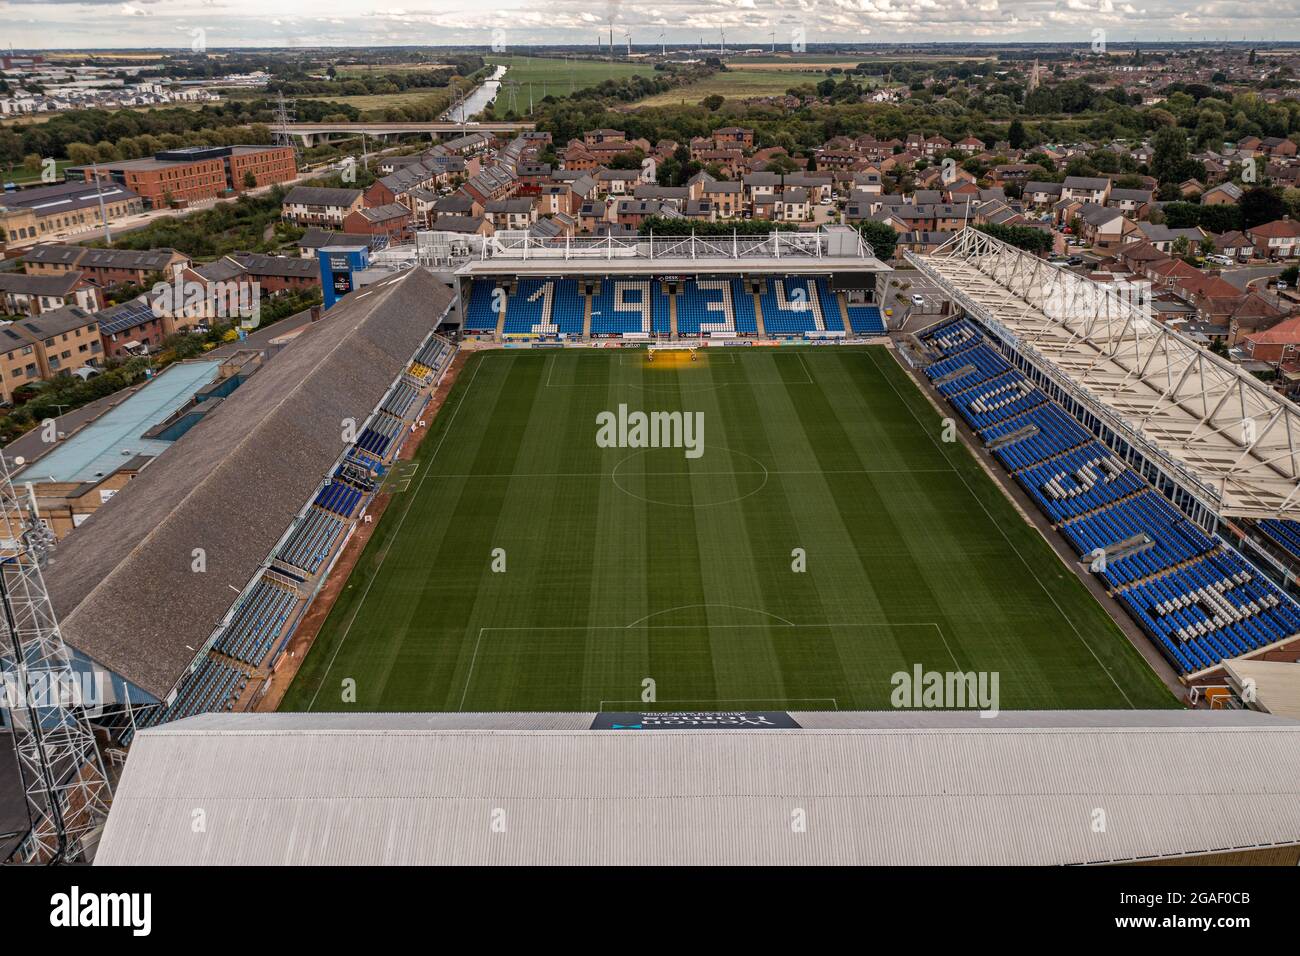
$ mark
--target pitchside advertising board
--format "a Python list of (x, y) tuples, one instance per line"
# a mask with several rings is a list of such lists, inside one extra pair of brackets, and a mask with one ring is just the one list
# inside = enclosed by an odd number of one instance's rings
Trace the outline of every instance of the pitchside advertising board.
[(323, 303), (325, 310), (333, 307), (337, 301), (353, 291), (355, 284), (354, 274), (368, 267), (368, 249), (365, 245), (323, 247), (318, 252), (318, 258), (323, 290)]
[(786, 712), (600, 712), (594, 717), (590, 730), (731, 730), (800, 729), (800, 725)]

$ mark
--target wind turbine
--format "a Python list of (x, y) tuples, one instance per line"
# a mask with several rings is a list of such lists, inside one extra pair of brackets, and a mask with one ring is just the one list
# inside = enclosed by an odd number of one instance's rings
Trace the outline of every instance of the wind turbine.
[(659, 37), (661, 44), (661, 56), (666, 56), (666, 46), (664, 40), (665, 35), (662, 31)]
[(775, 52), (775, 38), (776, 34), (774, 30), (770, 33), (771, 43), (771, 53), (774, 54)]
[(625, 33), (625, 37), (627, 44), (627, 54), (630, 59), (632, 55), (631, 35), (629, 31), (628, 33)]
[(719, 53), (720, 55), (725, 54), (725, 32), (720, 30), (720, 44)]

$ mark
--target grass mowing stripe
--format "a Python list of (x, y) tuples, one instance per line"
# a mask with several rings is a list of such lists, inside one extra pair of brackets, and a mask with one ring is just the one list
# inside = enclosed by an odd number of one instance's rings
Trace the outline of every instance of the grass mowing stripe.
[[(1100, 607), (968, 455), (942, 448), (931, 431), (940, 417), (902, 370), (877, 348), (727, 349), (727, 361), (634, 362), (630, 351), (492, 352), (473, 357), (419, 452), (420, 476), (387, 511), (282, 706), (349, 709), (323, 688), (326, 677), (355, 676), (363, 695), (355, 710), (586, 710), (616, 701), (621, 708), (804, 707), (889, 707), (889, 675), (918, 661), (927, 667), (1001, 671), (1004, 709), (1177, 704)], [(705, 456), (689, 461), (680, 449), (597, 448), (595, 415), (622, 403), (633, 409), (705, 412)], [(508, 572), (493, 576), (487, 565), (491, 546), (506, 546)], [(810, 551), (806, 575), (790, 572), (790, 548)], [(657, 681), (656, 702), (640, 701), (643, 678)], [(1061, 617), (1088, 637), (1077, 640)]]

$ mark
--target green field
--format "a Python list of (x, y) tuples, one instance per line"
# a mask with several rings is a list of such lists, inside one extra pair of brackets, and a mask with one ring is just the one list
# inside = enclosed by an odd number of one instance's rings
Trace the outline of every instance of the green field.
[(611, 61), (588, 59), (503, 55), (485, 57), (490, 66), (502, 64), (508, 67), (504, 80), (514, 80), (526, 92), (528, 83), (533, 83), (534, 95), (539, 99), (545, 95), (566, 96), (571, 92), (594, 86), (608, 79), (620, 79), (636, 75), (652, 75), (654, 71), (653, 63), (616, 60)]
[[(1073, 574), (1019, 515), (961, 444), (940, 442), (940, 416), (883, 347), (713, 349), (694, 362), (663, 353), (649, 366), (642, 350), (492, 351), (471, 357), (393, 498), (281, 707), (285, 710), (875, 709), (888, 707), (892, 675), (899, 671), (997, 671), (1003, 709), (1173, 707), (1176, 701)], [(600, 448), (596, 441), (596, 416), (623, 403), (632, 409), (703, 413), (703, 456), (689, 460), (682, 449)], [(356, 682), (356, 703), (342, 703), (341, 690), (348, 678)], [(655, 702), (641, 701), (644, 679), (655, 681)], [(806, 554), (806, 571), (791, 570), (796, 547)], [(505, 572), (493, 571), (493, 549), (504, 550)]]
[(741, 68), (713, 74), (697, 82), (689, 84), (637, 101), (635, 106), (671, 106), (683, 103), (696, 104), (710, 95), (720, 95), (732, 99), (742, 99), (782, 95), (792, 88), (822, 82), (828, 75), (823, 71), (805, 71), (773, 67), (772, 69)]

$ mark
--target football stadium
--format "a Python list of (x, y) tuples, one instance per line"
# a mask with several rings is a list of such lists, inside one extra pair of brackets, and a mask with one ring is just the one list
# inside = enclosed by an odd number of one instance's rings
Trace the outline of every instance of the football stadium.
[[(418, 238), (280, 349), (79, 527), (75, 543), (31, 571), (20, 548), (12, 574), (40, 578), (74, 671), (94, 677), (103, 698), (77, 716), (120, 778), (106, 829), (83, 828), (102, 863), (505, 862), (1111, 863), (1170, 859), (1295, 863), (1300, 844), (1291, 678), (1270, 668), (1296, 659), (1300, 620), (1294, 580), (1300, 564), (1300, 411), (1285, 398), (1143, 315), (1140, 306), (973, 229), (907, 264), (944, 298), (934, 315), (892, 315), (892, 272), (851, 228), (716, 239)], [(836, 822), (815, 840), (793, 847), (754, 823), (709, 829), (719, 813), (787, 816), (786, 794), (806, 794)], [(513, 801), (528, 837), (501, 850), (468, 824), (479, 798)], [(205, 793), (241, 821), (238, 834), (191, 840), (188, 807)], [(92, 773), (75, 771), (58, 798), (89, 822)], [(998, 799), (1003, 823), (982, 834), (960, 823)], [(48, 852), (54, 834), (35, 828), (14, 852), (31, 860)], [(1099, 838), (1085, 818), (1104, 799), (1117, 824)], [(29, 506), (10, 489), (9, 521)], [(618, 825), (643, 813), (645, 830)]]

